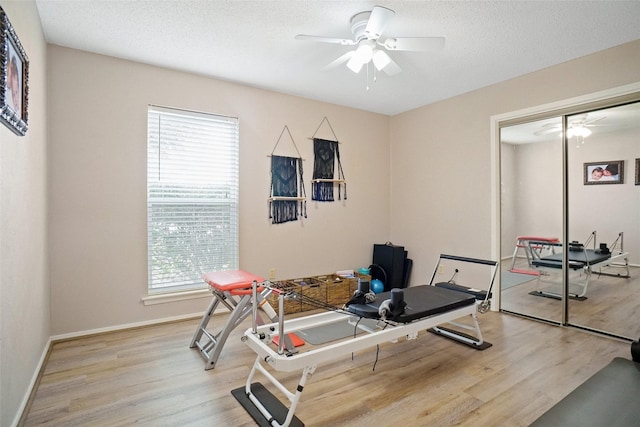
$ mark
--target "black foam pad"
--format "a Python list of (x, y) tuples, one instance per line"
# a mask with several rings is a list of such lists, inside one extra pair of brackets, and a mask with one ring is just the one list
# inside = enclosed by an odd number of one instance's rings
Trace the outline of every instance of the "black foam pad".
[[(475, 297), (470, 294), (432, 286), (422, 285), (403, 289), (404, 297), (406, 304), (402, 313), (392, 319), (397, 322), (406, 323), (411, 322), (424, 317), (442, 313), (466, 306), (475, 304)], [(374, 302), (366, 304), (353, 304), (348, 306), (348, 310), (352, 313), (362, 317), (371, 318), (379, 318), (378, 310), (383, 301), (391, 299), (391, 292), (384, 292), (377, 295)]]
[(575, 427), (594, 426), (637, 426), (640, 419), (640, 405), (638, 405), (638, 397), (640, 393), (640, 364), (623, 358), (614, 358), (608, 365), (599, 371), (550, 409), (533, 423), (531, 427), (552, 426)]

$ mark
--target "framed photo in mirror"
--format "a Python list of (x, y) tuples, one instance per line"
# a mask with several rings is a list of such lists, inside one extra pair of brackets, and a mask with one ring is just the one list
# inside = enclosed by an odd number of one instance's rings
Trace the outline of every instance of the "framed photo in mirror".
[(618, 160), (616, 161), (604, 161), (584, 163), (584, 185), (615, 184), (620, 184), (624, 183), (624, 160)]

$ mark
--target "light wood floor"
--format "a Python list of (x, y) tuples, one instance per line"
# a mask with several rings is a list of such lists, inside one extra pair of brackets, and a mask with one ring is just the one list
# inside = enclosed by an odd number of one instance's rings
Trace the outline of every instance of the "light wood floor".
[[(376, 349), (357, 353), (340, 361), (320, 366), (307, 383), (296, 415), (308, 426), (344, 425), (353, 426), (415, 425), (422, 426), (526, 426), (615, 357), (630, 357), (629, 343), (494, 312), (479, 315), (483, 336), (494, 345), (485, 351), (477, 351), (433, 334), (423, 333), (415, 340), (381, 344), (376, 370), (372, 371)], [(197, 351), (188, 347), (198, 319), (98, 335), (55, 343), (28, 412), (23, 418), (23, 426), (254, 426), (253, 420), (229, 393), (244, 384), (255, 355), (240, 339), (242, 327), (233, 332), (214, 370), (204, 371), (204, 362)], [(300, 379), (297, 372), (277, 376), (290, 388)], [(214, 317), (215, 324), (222, 324), (226, 315)]]
[[(569, 299), (569, 319), (571, 324), (578, 325), (622, 337), (637, 339), (640, 335), (640, 324), (637, 320), (640, 313), (640, 267), (630, 267), (630, 278), (606, 276), (595, 273), (591, 275), (586, 294), (586, 300)], [(503, 290), (501, 294), (501, 308), (512, 312), (554, 321), (560, 322), (562, 313), (562, 301), (554, 299), (530, 295), (530, 291), (551, 289), (555, 292), (561, 292), (560, 285), (553, 285), (545, 281), (538, 283), (536, 276), (531, 276), (531, 281)], [(514, 268), (529, 269), (526, 259), (518, 259)], [(502, 269), (508, 269), (511, 261), (501, 263)], [(618, 269), (609, 271), (616, 273), (625, 273)], [(559, 272), (553, 279), (560, 280)]]

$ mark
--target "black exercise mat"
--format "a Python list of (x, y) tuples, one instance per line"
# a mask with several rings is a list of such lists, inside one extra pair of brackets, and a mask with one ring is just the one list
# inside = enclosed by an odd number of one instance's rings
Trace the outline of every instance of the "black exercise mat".
[(618, 426), (637, 426), (640, 419), (640, 405), (638, 405), (638, 396), (640, 396), (640, 364), (627, 359), (616, 357), (605, 367), (599, 371), (550, 409), (533, 423), (531, 427), (554, 426), (572, 427), (603, 426), (611, 427)]
[(525, 283), (527, 283), (533, 280), (537, 280), (538, 276), (536, 275), (517, 273), (509, 271), (503, 271), (501, 274), (501, 289), (504, 290)]

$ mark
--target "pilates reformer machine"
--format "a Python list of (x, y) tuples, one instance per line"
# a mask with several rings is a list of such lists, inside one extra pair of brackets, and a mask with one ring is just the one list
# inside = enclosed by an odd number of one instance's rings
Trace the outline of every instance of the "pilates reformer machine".
[[(285, 321), (280, 313), (277, 323), (258, 326), (254, 316), (252, 327), (245, 332), (242, 339), (257, 355), (255, 361), (244, 386), (233, 390), (232, 394), (260, 426), (297, 426), (304, 425), (294, 414), (307, 381), (320, 363), (326, 363), (387, 342), (395, 342), (400, 339), (416, 339), (421, 331), (429, 331), (457, 341), (478, 350), (484, 350), (492, 345), (483, 340), (476, 313), (486, 311), (498, 266), (498, 262), (445, 255), (441, 255), (440, 259), (490, 266), (492, 270), (489, 289), (484, 291), (455, 284), (453, 278), (446, 282), (434, 284), (435, 271), (430, 284), (394, 290), (375, 295), (368, 290), (368, 282), (359, 282), (358, 289), (352, 299), (342, 308)], [(317, 346), (303, 345), (295, 355), (287, 351), (280, 337), (318, 327), (330, 328), (346, 321), (354, 331), (352, 335)], [(303, 371), (295, 391), (290, 391), (273, 375), (272, 370), (284, 372)], [(254, 382), (254, 378), (259, 372), (286, 397), (290, 404), (288, 408), (259, 382)], [(284, 299), (299, 297), (281, 292), (278, 299), (279, 312), (283, 314)], [(472, 331), (475, 335), (470, 335), (458, 330), (441, 327), (447, 323), (457, 328)], [(456, 320), (467, 317), (471, 318), (471, 325)], [(258, 286), (254, 283), (254, 298), (258, 293)], [(366, 323), (363, 319), (373, 320)], [(254, 314), (258, 308), (254, 305)]]
[[(569, 298), (579, 300), (585, 300), (590, 278), (594, 274), (601, 276), (610, 276), (624, 278), (629, 278), (628, 252), (624, 252), (623, 245), (623, 232), (619, 233), (617, 237), (608, 247), (606, 243), (597, 244), (596, 231), (593, 231), (584, 244), (574, 241), (569, 244), (567, 257), (570, 276), (569, 281)], [(537, 247), (528, 249), (532, 257), (530, 265), (538, 272), (538, 280), (536, 290), (530, 292), (531, 295), (561, 299), (562, 292), (558, 288), (563, 282), (553, 278), (554, 274), (563, 268), (564, 255), (561, 250), (562, 246), (561, 242), (538, 241), (531, 240), (527, 244)], [(619, 269), (617, 273), (612, 273), (610, 269)], [(546, 254), (541, 248), (547, 248)]]

